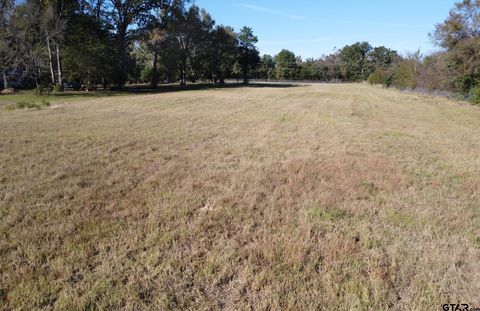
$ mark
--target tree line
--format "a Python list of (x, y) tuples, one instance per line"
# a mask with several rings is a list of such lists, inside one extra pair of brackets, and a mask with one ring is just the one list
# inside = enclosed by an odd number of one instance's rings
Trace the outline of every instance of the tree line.
[(262, 57), (257, 74), (261, 79), (309, 80), (358, 82), (367, 81), (373, 84), (380, 84), (388, 87), (392, 86), (403, 89), (417, 89), (447, 93), (461, 99), (467, 99), (476, 104), (480, 104), (480, 0), (463, 0), (456, 3), (444, 22), (437, 24), (434, 31), (430, 36), (440, 50), (430, 54), (422, 55), (419, 51), (402, 56), (395, 51), (382, 46), (373, 48), (368, 42), (361, 42), (345, 46), (334, 53), (317, 59), (308, 59), (304, 61), (289, 50), (283, 50), (275, 56), (266, 55)]
[(0, 0), (0, 68), (4, 88), (15, 85), (30, 85), (40, 89), (47, 87), (61, 91), (64, 85), (71, 84), (75, 87), (93, 88), (97, 85), (122, 87), (127, 83), (149, 82), (155, 87), (160, 81), (187, 83), (187, 81), (210, 80), (216, 83), (224, 83), (226, 78), (233, 77), (247, 81), (260, 60), (256, 44), (258, 40), (251, 28), (244, 27), (237, 32), (230, 26), (217, 25), (209, 13), (188, 1), (178, 0), (27, 0), (20, 3), (13, 0)]
[(34, 87), (38, 90), (49, 88), (60, 92), (65, 85), (77, 88), (93, 89), (98, 85), (123, 87), (128, 83), (150, 83), (153, 88), (164, 82), (178, 82), (183, 85), (188, 82), (207, 81), (222, 84), (227, 79), (240, 79), (247, 83), (249, 79), (284, 80), (306, 80), (351, 82), (368, 81), (373, 84), (405, 88), (448, 91), (480, 103), (480, 2), (475, 0), (463, 0), (456, 4), (445, 21), (437, 25), (431, 37), (441, 49), (437, 52), (424, 56), (417, 52), (403, 56), (385, 46), (373, 47), (367, 42), (358, 42), (316, 59), (303, 60), (290, 51), (282, 50), (276, 56), (266, 55), (260, 56), (256, 45), (258, 41), (251, 28), (245, 26), (237, 32), (230, 26), (218, 25), (209, 13), (186, 0), (26, 0), (22, 2), (11, 0), (0, 0), (0, 68), (4, 88), (17, 85)]

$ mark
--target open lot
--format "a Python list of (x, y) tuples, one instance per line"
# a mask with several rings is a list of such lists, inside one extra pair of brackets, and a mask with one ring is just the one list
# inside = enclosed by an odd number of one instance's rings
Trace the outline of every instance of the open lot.
[(358, 84), (321, 84), (313, 85), (268, 85), (67, 100), (52, 98), (51, 106), (38, 110), (0, 110), (0, 309), (47, 310), (120, 309), (189, 310), (440, 310), (442, 304), (462, 302), (480, 306), (480, 109), (463, 103)]

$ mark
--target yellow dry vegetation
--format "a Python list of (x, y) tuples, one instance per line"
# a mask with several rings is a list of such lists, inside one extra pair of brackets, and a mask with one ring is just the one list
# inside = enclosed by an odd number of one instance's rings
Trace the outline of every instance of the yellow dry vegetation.
[(317, 84), (313, 85), (269, 85), (96, 98), (65, 103), (58, 101), (43, 110), (0, 110), (0, 309), (41, 310), (183, 310), (440, 310), (442, 304), (463, 302), (480, 307), (480, 109), (463, 103), (358, 84)]

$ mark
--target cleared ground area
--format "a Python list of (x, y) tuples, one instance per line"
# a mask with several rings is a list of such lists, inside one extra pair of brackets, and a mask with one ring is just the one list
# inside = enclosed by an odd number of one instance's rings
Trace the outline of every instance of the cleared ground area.
[(463, 302), (480, 307), (480, 108), (439, 98), (410, 94), (363, 85), (318, 85), (280, 85), (171, 92), (157, 94), (95, 98), (67, 103), (59, 101), (41, 110), (0, 110), (0, 302), (2, 309), (45, 310), (117, 309), (194, 310), (440, 310), (443, 304)]

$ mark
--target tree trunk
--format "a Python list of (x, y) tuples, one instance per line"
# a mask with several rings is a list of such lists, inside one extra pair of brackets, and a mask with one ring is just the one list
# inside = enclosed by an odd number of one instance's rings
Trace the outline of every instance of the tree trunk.
[(186, 77), (185, 70), (186, 69), (182, 68), (181, 73), (180, 85), (186, 85)]
[(249, 82), (248, 77), (247, 70), (244, 69), (243, 72), (243, 82), (244, 84), (248, 84)]
[(60, 50), (58, 44), (56, 44), (56, 53), (57, 63), (58, 77), (58, 81), (61, 91), (63, 91), (63, 82), (61, 64), (61, 59)]
[(158, 74), (157, 70), (158, 56), (157, 50), (155, 48), (154, 54), (152, 71), (151, 84), (152, 87), (155, 88), (158, 86)]
[(102, 78), (102, 82), (103, 90), (107, 90), (107, 82), (103, 76)]
[(121, 23), (118, 34), (118, 47), (120, 55), (119, 54), (120, 71), (118, 76), (117, 77), (117, 83), (118, 87), (123, 88), (125, 85), (127, 78), (127, 42), (127, 27), (129, 26), (124, 24), (126, 23)]
[(192, 61), (191, 61), (190, 57), (188, 57), (187, 62), (187, 67), (191, 68), (190, 69), (191, 75), (191, 79), (190, 79), (192, 83), (196, 83), (197, 79), (196, 77), (196, 73), (192, 65)]
[(180, 80), (180, 85), (186, 85), (186, 67), (187, 67), (186, 63), (186, 59), (184, 58), (182, 61), (181, 69)]
[(52, 85), (56, 84), (55, 83), (55, 77), (53, 65), (52, 55), (50, 42), (50, 38), (48, 33), (46, 30), (46, 38), (48, 54), (49, 59), (49, 63), (51, 78)]
[(8, 89), (8, 80), (7, 75), (4, 69), (2, 72), (3, 79), (4, 89)]

